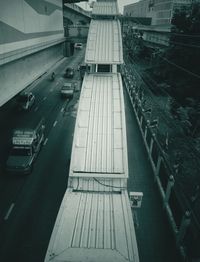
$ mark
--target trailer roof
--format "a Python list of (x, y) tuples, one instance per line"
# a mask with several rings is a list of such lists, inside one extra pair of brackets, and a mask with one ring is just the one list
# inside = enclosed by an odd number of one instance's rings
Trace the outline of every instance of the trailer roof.
[(107, 1), (103, 0), (105, 1), (95, 2), (94, 2), (93, 6), (92, 15), (96, 15), (100, 16), (98, 15), (107, 16), (112, 16), (119, 15), (119, 13), (117, 1)]
[(126, 138), (125, 113), (124, 110), (124, 101), (121, 76), (119, 73), (99, 73), (95, 74), (86, 74), (83, 81), (75, 129), (72, 151), (70, 171), (70, 177), (78, 173), (83, 176), (81, 173), (87, 173), (87, 176), (95, 177), (95, 173), (101, 177), (113, 177), (115, 176), (128, 177), (127, 143)]
[(122, 44), (121, 29), (119, 20), (92, 20), (90, 26), (88, 35), (88, 39), (86, 48), (85, 63), (92, 64), (122, 64), (123, 62), (123, 51)]
[(135, 233), (131, 210), (129, 201), (126, 190), (120, 194), (104, 193), (70, 192), (67, 190), (63, 199), (56, 221), (51, 237), (45, 260), (45, 262), (49, 261), (58, 262), (66, 261), (75, 262), (103, 262), (125, 262), (130, 261), (135, 262), (139, 262), (138, 252)]

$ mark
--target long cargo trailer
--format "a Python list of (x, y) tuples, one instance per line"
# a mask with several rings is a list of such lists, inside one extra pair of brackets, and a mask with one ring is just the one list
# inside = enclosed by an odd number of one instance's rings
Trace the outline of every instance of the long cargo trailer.
[(127, 187), (128, 169), (126, 132), (124, 104), (121, 76), (119, 73), (114, 74), (108, 73), (102, 74), (96, 73), (98, 74), (86, 74), (84, 78), (79, 104), (72, 149), (68, 187), (77, 190), (106, 191), (120, 191)]
[(123, 50), (122, 45), (121, 28), (119, 20), (104, 20), (93, 20), (91, 21), (88, 35), (88, 39), (86, 48), (85, 63), (94, 64), (123, 64)]
[(106, 262), (139, 262), (138, 252), (133, 221), (129, 201), (126, 189), (119, 193), (106, 192), (102, 193), (86, 192), (72, 192), (68, 189), (65, 194), (59, 211), (44, 262), (52, 261), (51, 262)]

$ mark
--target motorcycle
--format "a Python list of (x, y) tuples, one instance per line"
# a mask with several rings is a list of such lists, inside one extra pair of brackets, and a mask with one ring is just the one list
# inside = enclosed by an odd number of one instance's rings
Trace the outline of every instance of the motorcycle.
[(55, 73), (53, 71), (51, 75), (51, 80), (53, 81), (55, 78)]

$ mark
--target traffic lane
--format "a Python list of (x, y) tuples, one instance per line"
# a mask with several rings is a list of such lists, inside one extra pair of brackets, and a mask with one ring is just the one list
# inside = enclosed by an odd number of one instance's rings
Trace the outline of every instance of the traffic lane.
[(130, 191), (143, 192), (144, 194), (141, 208), (134, 211), (134, 215), (136, 228), (136, 233), (139, 252), (140, 260), (142, 262), (158, 262), (179, 261), (179, 257), (177, 253), (175, 242), (164, 212), (162, 207), (161, 200), (157, 187), (154, 181), (152, 170), (140, 132), (130, 100), (126, 91), (124, 93), (126, 118), (128, 154), (129, 171), (128, 190)]
[[(60, 112), (61, 108), (66, 104), (60, 98), (57, 93), (52, 93), (50, 97), (46, 101), (42, 103), (42, 107), (36, 112), (32, 111), (21, 114), (22, 118), (18, 118), (18, 123), (13, 129), (19, 126), (31, 126), (31, 122), (37, 122), (34, 120), (38, 120), (42, 117), (46, 118), (45, 119), (45, 126), (46, 124), (45, 136), (47, 136), (56, 120), (57, 116)], [(14, 200), (17, 196), (19, 191), (20, 191), (24, 184), (24, 176), (17, 174), (10, 175), (3, 171), (0, 179), (1, 183), (0, 200), (0, 221), (4, 220), (5, 216), (8, 211)], [(9, 147), (10, 146), (6, 145), (8, 148), (7, 152), (9, 152)], [(7, 139), (11, 139), (11, 138), (12, 131), (9, 138)], [(4, 153), (5, 155), (5, 150)]]
[[(65, 103), (67, 103), (60, 99), (60, 94), (59, 92), (62, 85), (65, 80), (61, 77), (52, 83), (49, 83), (49, 79), (43, 79), (43, 82), (38, 83), (37, 92), (43, 92), (43, 94), (37, 95), (42, 98), (40, 104), (36, 98), (36, 103), (34, 107), (28, 112), (16, 112), (13, 107), (17, 105), (12, 101), (10, 106), (6, 105), (1, 111), (2, 115), (1, 114), (1, 119), (6, 121), (1, 121), (3, 128), (1, 128), (1, 152), (1, 167), (5, 163), (9, 153), (10, 143), (7, 142), (11, 140), (13, 129), (17, 127), (20, 122), (20, 125), (26, 125), (35, 118), (40, 116), (44, 116), (47, 120), (47, 124), (46, 133), (48, 133), (47, 130), (49, 130), (56, 117), (56, 115), (62, 107), (65, 108)], [(7, 191), (14, 192), (13, 189), (22, 186), (16, 184), (19, 180), (15, 180), (16, 183), (12, 183), (12, 181), (6, 181), (10, 184), (11, 182), (12, 189), (10, 190), (5, 186), (7, 174), (4, 173), (4, 176), (1, 175), (0, 181), (1, 180), (0, 200), (6, 199), (2, 195)], [(59, 72), (62, 67), (64, 73), (64, 66), (67, 62), (66, 60), (59, 65)], [(74, 63), (79, 63), (84, 57), (80, 56), (76, 58)], [(8, 204), (4, 201), (5, 206)], [(72, 80), (76, 82), (76, 78)], [(54, 119), (51, 115), (55, 115)], [(6, 211), (2, 207), (1, 210)], [(11, 121), (7, 121), (8, 118)], [(3, 172), (1, 169), (1, 174)], [(43, 107), (43, 110), (40, 109)]]
[[(11, 261), (15, 260), (24, 261), (43, 261), (54, 224), (67, 184), (69, 168), (69, 160), (71, 155), (71, 151), (77, 106), (75, 101), (71, 101), (68, 111), (59, 115), (58, 124), (50, 131), (48, 142), (44, 145), (40, 154), (35, 164), (33, 173), (27, 177), (27, 180), (15, 204), (15, 206), (4, 226), (4, 243), (3, 248), (1, 251), (1, 261)], [(12, 249), (12, 253), (8, 251)]]
[[(37, 113), (31, 112), (25, 117), (20, 121), (22, 126), (28, 126), (33, 121), (38, 120), (42, 115), (45, 119), (45, 144), (47, 140), (49, 132), (56, 126), (58, 122), (57, 120), (57, 116), (66, 110), (69, 100), (67, 99), (63, 100), (60, 95), (60, 91), (59, 93), (52, 94), (50, 98), (45, 102)], [(1, 185), (2, 189), (0, 193), (1, 198), (0, 199), (0, 207), (1, 211), (0, 218), (1, 223), (6, 217), (10, 207), (17, 197), (19, 192), (23, 188), (25, 179), (23, 175), (15, 174), (11, 175), (5, 174), (1, 178)]]
[[(29, 110), (34, 112), (38, 111), (40, 105), (47, 99), (48, 99), (49, 91), (52, 92), (56, 85), (61, 86), (64, 81), (63, 77), (65, 69), (68, 66), (78, 67), (78, 66), (83, 60), (85, 50), (81, 50), (81, 51), (73, 56), (62, 61), (57, 65), (50, 70), (54, 70), (59, 77), (56, 76), (55, 82), (50, 80), (50, 73), (42, 76), (42, 77), (35, 81), (25, 90), (31, 91), (35, 94), (36, 98), (35, 105)], [(20, 112), (17, 109), (17, 103), (16, 98), (14, 98), (0, 108), (0, 119), (1, 123), (0, 134), (0, 162), (2, 166), (6, 159), (8, 154), (8, 146), (6, 146), (7, 142), (11, 136), (13, 128), (16, 126), (20, 118), (23, 118), (24, 113), (30, 113), (28, 112)], [(75, 77), (79, 78), (78, 72), (76, 72)]]
[[(36, 113), (32, 110), (29, 112), (21, 112), (20, 115), (20, 121), (16, 116), (17, 121), (25, 124), (30, 122), (31, 121), (39, 115), (43, 115), (47, 119), (46, 124), (46, 134), (47, 136), (50, 130), (51, 130), (52, 126), (56, 125), (57, 121), (55, 120), (57, 115), (60, 111), (66, 111), (67, 105), (68, 102), (66, 101), (61, 100), (59, 91), (54, 88), (54, 93), (50, 94), (51, 99), (43, 99), (43, 103), (42, 104), (43, 110), (39, 109), (39, 106), (38, 108), (38, 112)], [(1, 176), (1, 183), (2, 189), (0, 195), (1, 195), (0, 200), (1, 198), (0, 204), (1, 208), (0, 217), (0, 222), (3, 222), (6, 218), (9, 213), (10, 209), (15, 201), (21, 189), (23, 188), (25, 179), (23, 176), (7, 176), (7, 174), (3, 175), (5, 176)], [(41, 86), (40, 84), (40, 88), (44, 89), (42, 84)], [(15, 127), (17, 126), (12, 126), (12, 130)], [(59, 106), (59, 103), (63, 103), (61, 104)]]

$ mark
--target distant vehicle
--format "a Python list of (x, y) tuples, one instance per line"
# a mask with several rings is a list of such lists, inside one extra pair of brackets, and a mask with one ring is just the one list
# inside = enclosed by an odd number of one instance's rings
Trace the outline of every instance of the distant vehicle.
[(20, 94), (18, 98), (18, 103), (19, 109), (26, 110), (30, 109), (33, 105), (35, 101), (35, 96), (30, 92), (24, 92)]
[(43, 118), (39, 120), (41, 121), (32, 122), (31, 126), (22, 128), (15, 129), (13, 133), (12, 142), (12, 146), (10, 154), (6, 163), (6, 171), (9, 173), (30, 174), (32, 170), (33, 164), (33, 163), (39, 152), (42, 145), (42, 143), (44, 139), (44, 131), (45, 127), (44, 123), (44, 119)]
[(74, 83), (70, 82), (66, 82), (66, 84), (65, 82), (61, 89), (61, 96), (64, 97), (69, 98), (73, 98), (75, 86)]
[(82, 81), (86, 72), (90, 72), (90, 66), (84, 63), (82, 64), (80, 64), (78, 68), (78, 69), (80, 73), (80, 77)]
[(75, 49), (82, 49), (83, 48), (83, 44), (81, 43), (75, 43), (74, 46)]
[(51, 75), (51, 80), (53, 81), (55, 78), (55, 73), (53, 71)]
[(67, 69), (66, 67), (65, 73), (65, 77), (68, 78), (73, 78), (74, 74), (74, 69), (70, 67), (68, 67)]

